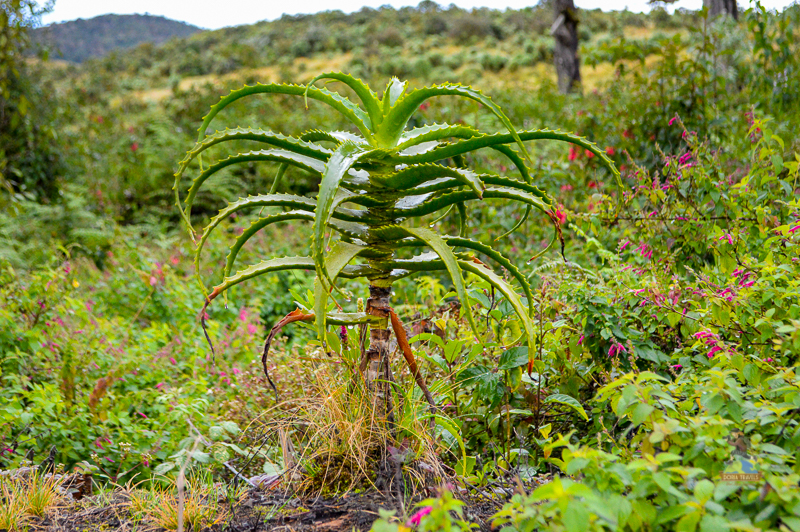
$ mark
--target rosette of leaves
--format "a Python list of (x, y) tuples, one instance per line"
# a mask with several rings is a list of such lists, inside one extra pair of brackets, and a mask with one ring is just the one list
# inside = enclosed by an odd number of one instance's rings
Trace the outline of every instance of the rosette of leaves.
[[(592, 143), (573, 134), (547, 129), (517, 131), (498, 105), (475, 88), (450, 83), (407, 91), (406, 83), (393, 78), (380, 97), (362, 81), (342, 73), (327, 73), (316, 77), (306, 86), (279, 84), (245, 86), (223, 97), (204, 118), (197, 143), (180, 164), (174, 187), (178, 207), (194, 239), (190, 210), (199, 190), (210, 177), (227, 166), (260, 161), (278, 162), (281, 166), (270, 191), (231, 202), (215, 216), (197, 238), (196, 266), (207, 238), (220, 222), (236, 212), (280, 206), (284, 211), (260, 217), (233, 241), (219, 282), (207, 295), (206, 305), (233, 286), (271, 272), (283, 270), (312, 270), (316, 273), (314, 312), (295, 311), (281, 321), (267, 340), (267, 347), (277, 328), (296, 320), (313, 320), (324, 346), (327, 325), (361, 325), (370, 327), (370, 343), (361, 365), (369, 383), (381, 378), (387, 366), (390, 321), (416, 380), (424, 388), (400, 324), (390, 305), (391, 288), (394, 282), (423, 272), (446, 271), (461, 302), (464, 316), (477, 335), (474, 318), (467, 297), (464, 276), (468, 272), (488, 282), (509, 301), (525, 332), (521, 341), (532, 347), (536, 339), (531, 310), (522, 299), (532, 300), (530, 284), (514, 263), (487, 244), (465, 237), (469, 205), (489, 198), (516, 202), (525, 207), (525, 214), (510, 232), (517, 231), (532, 212), (537, 211), (553, 224), (553, 242), (562, 237), (554, 201), (533, 183), (525, 141), (550, 140), (572, 143), (595, 154), (619, 181), (619, 173), (605, 153)], [(293, 95), (321, 102), (340, 112), (353, 126), (352, 131), (325, 131), (324, 126), (293, 136), (261, 129), (241, 127), (207, 134), (214, 118), (229, 105), (242, 98), (268, 94)], [(269, 225), (283, 221), (311, 222), (313, 235), (305, 254), (292, 257), (266, 257), (262, 262), (234, 271), (237, 255), (249, 238)], [(489, 134), (462, 124), (436, 124), (410, 129), (406, 125), (423, 103), (438, 96), (462, 97), (478, 102), (501, 122), (506, 131)], [(368, 281), (370, 296), (363, 312), (325, 313), (338, 278), (362, 278)], [(202, 169), (183, 196), (180, 180), (195, 159), (212, 146), (242, 139), (263, 145), (263, 149), (233, 154)], [(465, 167), (465, 156), (480, 150), (492, 150), (507, 158), (516, 175), (483, 174)], [(319, 178), (319, 193), (315, 199), (281, 192), (281, 176), (289, 165)], [(440, 234), (422, 219), (455, 208), (460, 218), (460, 234)], [(360, 100), (360, 105), (337, 93), (314, 85), (319, 80), (333, 80), (346, 84)], [(413, 258), (401, 258), (403, 247), (419, 250)], [(513, 281), (508, 282), (494, 270), (498, 267), (506, 269)], [(326, 241), (326, 233), (337, 235), (334, 242)], [(535, 351), (528, 348), (530, 369)]]

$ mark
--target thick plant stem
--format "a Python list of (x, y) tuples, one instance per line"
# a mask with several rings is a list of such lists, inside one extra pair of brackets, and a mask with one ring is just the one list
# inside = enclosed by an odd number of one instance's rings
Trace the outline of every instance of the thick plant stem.
[(366, 368), (365, 379), (369, 388), (375, 392), (377, 402), (382, 405), (387, 405), (389, 379), (386, 370), (388, 366), (389, 342), (390, 331), (389, 326), (391, 285), (380, 285), (373, 283), (369, 286), (370, 297), (367, 301), (365, 312), (369, 315), (381, 318), (370, 326), (370, 346), (366, 353)]

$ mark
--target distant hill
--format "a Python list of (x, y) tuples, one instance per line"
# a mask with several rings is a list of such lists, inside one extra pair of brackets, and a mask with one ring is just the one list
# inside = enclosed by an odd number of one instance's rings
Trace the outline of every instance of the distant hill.
[(146, 15), (118, 15), (110, 14), (87, 19), (79, 19), (38, 28), (33, 33), (33, 41), (46, 45), (53, 50), (51, 57), (63, 59), (74, 62), (81, 62), (90, 58), (103, 56), (115, 49), (131, 48), (146, 41), (157, 45), (175, 37), (186, 37), (203, 30), (198, 27), (159, 16)]

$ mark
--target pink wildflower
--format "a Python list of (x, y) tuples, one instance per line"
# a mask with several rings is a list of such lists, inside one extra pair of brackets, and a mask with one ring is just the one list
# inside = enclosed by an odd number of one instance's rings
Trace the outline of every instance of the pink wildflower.
[(160, 391), (161, 390), (167, 385), (163, 382), (161, 382), (156, 385), (155, 386), (156, 389)]
[(722, 351), (722, 348), (718, 346), (714, 346), (708, 353), (708, 358), (713, 358), (714, 354), (720, 351)]
[(800, 224), (799, 224), (789, 229), (789, 233), (793, 233), (798, 230), (800, 229)]
[(626, 240), (624, 244), (622, 246), (620, 250), (620, 252), (624, 251), (626, 247), (630, 244), (630, 241), (628, 240)]
[(141, 412), (137, 412), (138, 415), (145, 419), (149, 418), (148, 417), (148, 416)]
[(414, 513), (407, 522), (407, 526), (419, 526), (423, 517), (424, 517), (431, 513), (433, 507), (427, 506)]
[(249, 323), (247, 329), (248, 327), (248, 333), (251, 334), (255, 334), (257, 331), (257, 327), (255, 324), (251, 323)]
[(577, 343), (577, 345), (582, 345), (583, 342), (585, 338), (585, 335), (582, 334), (579, 339)]
[(672, 368), (678, 370), (676, 369), (681, 369), (682, 367), (682, 365), (680, 364), (674, 364), (676, 365), (672, 365)]
[(248, 312), (246, 307), (242, 307), (240, 310), (239, 315), (239, 319), (242, 321), (246, 321), (246, 320), (248, 316)]
[(669, 120), (668, 125), (671, 126), (672, 126), (674, 122), (678, 119), (678, 118), (677, 114), (676, 116)]
[(176, 361), (174, 357), (170, 357), (169, 359), (172, 365), (176, 365)]

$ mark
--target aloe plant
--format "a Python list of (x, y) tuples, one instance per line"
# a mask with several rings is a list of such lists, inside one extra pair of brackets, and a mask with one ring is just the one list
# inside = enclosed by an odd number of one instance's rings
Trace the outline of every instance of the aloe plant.
[[(179, 164), (174, 189), (179, 210), (197, 244), (195, 262), (198, 273), (201, 253), (208, 236), (228, 215), (249, 209), (283, 207), (283, 212), (260, 217), (232, 242), (220, 282), (209, 292), (203, 285), (207, 305), (232, 286), (271, 272), (294, 269), (316, 271), (314, 312), (295, 311), (281, 321), (271, 333), (264, 350), (264, 370), (270, 340), (279, 327), (296, 320), (314, 320), (320, 341), (325, 343), (327, 325), (368, 325), (370, 342), (361, 367), (369, 384), (382, 379), (388, 366), (389, 325), (392, 320), (399, 343), (417, 381), (431, 401), (390, 302), (392, 283), (419, 273), (441, 270), (447, 273), (462, 304), (462, 312), (477, 334), (464, 280), (465, 271), (485, 280), (509, 301), (520, 321), (525, 334), (521, 340), (531, 346), (537, 341), (529, 303), (533, 298), (527, 278), (511, 260), (484, 243), (465, 237), (468, 204), (495, 197), (523, 205), (526, 213), (510, 232), (518, 230), (534, 209), (544, 214), (553, 225), (553, 243), (562, 237), (554, 201), (533, 183), (525, 141), (552, 140), (572, 143), (594, 153), (619, 182), (619, 173), (603, 151), (589, 141), (569, 133), (546, 129), (517, 131), (496, 103), (476, 89), (455, 84), (437, 85), (408, 91), (406, 83), (392, 78), (381, 98), (362, 81), (342, 73), (328, 73), (316, 77), (306, 86), (283, 84), (260, 84), (235, 90), (220, 100), (204, 118), (196, 145)], [(215, 117), (230, 104), (244, 97), (264, 94), (296, 95), (329, 105), (352, 123), (353, 131), (325, 131), (319, 128), (294, 136), (249, 127), (207, 133)], [(230, 202), (197, 236), (191, 224), (192, 204), (204, 182), (226, 166), (267, 160), (281, 164), (270, 192)], [(237, 255), (249, 238), (269, 225), (284, 221), (311, 221), (313, 236), (305, 256), (269, 258), (234, 273)], [(506, 130), (491, 135), (462, 124), (434, 124), (408, 130), (407, 123), (423, 103), (439, 95), (471, 99), (496, 116)], [(369, 298), (362, 312), (325, 313), (338, 278), (363, 278), (369, 282)], [(509, 160), (517, 175), (480, 174), (463, 166), (464, 155), (484, 149), (494, 150)], [(289, 165), (319, 177), (319, 193), (315, 199), (279, 192), (281, 176)], [(203, 168), (201, 154), (214, 145), (244, 139), (265, 145), (265, 149), (235, 154)], [(421, 219), (455, 207), (460, 219), (459, 235), (440, 234)], [(320, 80), (343, 82), (360, 100), (360, 106), (338, 93), (313, 85)], [(181, 179), (194, 160), (201, 158), (200, 170), (182, 200)], [(516, 288), (493, 270), (491, 263), (506, 269), (520, 287)], [(428, 250), (410, 258), (401, 258), (401, 248)], [(328, 232), (339, 235), (332, 244), (324, 238)], [(535, 350), (531, 348), (528, 368), (532, 367)]]

